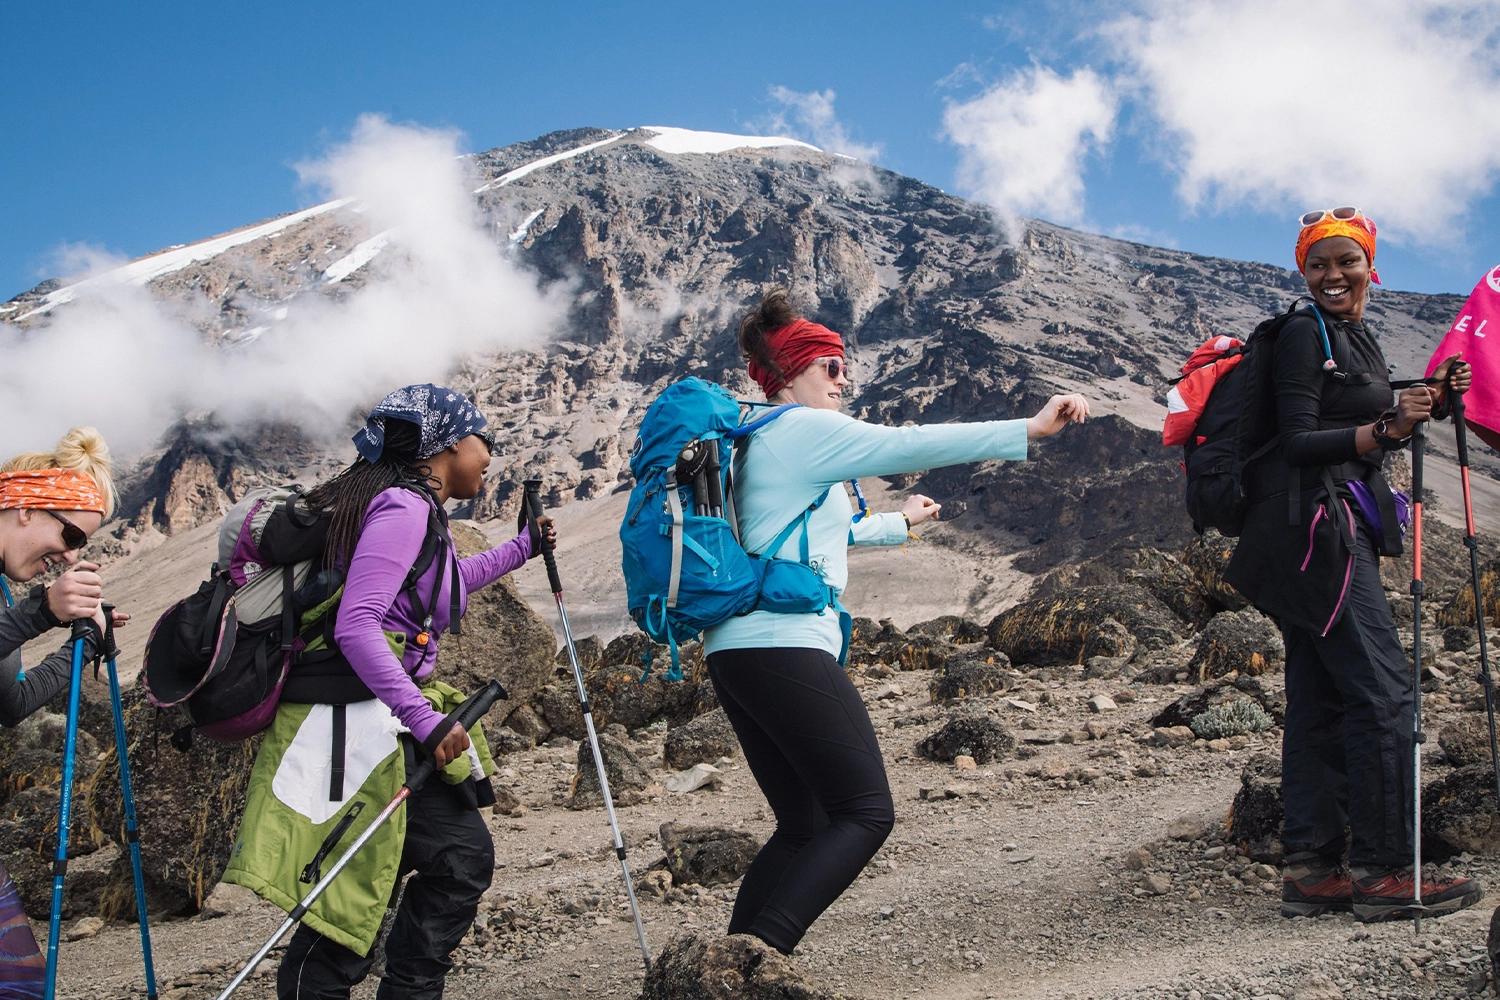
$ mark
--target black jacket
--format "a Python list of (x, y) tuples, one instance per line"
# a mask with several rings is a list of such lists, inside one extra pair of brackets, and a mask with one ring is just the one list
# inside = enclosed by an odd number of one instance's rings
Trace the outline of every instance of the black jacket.
[(1381, 553), (1394, 556), (1402, 550), (1389, 488), (1381, 472), (1384, 451), (1359, 456), (1355, 442), (1356, 427), (1375, 421), (1391, 404), (1392, 394), (1386, 362), (1377, 342), (1364, 324), (1325, 319), (1336, 368), (1330, 372), (1323, 367), (1326, 356), (1317, 322), (1310, 316), (1292, 319), (1281, 331), (1275, 348), (1274, 371), (1279, 443), (1273, 453), (1246, 472), (1246, 491), (1251, 501), (1239, 541), (1224, 578), (1264, 613), (1319, 634), (1327, 633), (1341, 615), (1359, 529), (1358, 508), (1341, 484), (1354, 480), (1365, 482), (1383, 507)]

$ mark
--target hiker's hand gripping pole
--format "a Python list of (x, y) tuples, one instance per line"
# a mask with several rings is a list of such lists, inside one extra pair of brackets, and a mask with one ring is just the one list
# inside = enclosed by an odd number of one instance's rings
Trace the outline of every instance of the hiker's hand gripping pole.
[[(541, 548), (551, 587), (557, 604), (570, 664), (578, 691), (579, 705), (594, 759), (597, 777), (613, 837), (615, 850), (621, 865), (624, 883), (645, 967), (650, 971), (650, 957), (639, 907), (635, 895), (624, 843), (615, 812), (611, 793), (585, 684), (564, 602), (561, 583), (551, 542), (545, 532), (540, 532)], [(540, 496), (541, 479), (528, 479), (523, 482), (525, 516), (534, 526), (544, 513)]]
[[(436, 762), (430, 753), (407, 777), (400, 790), (321, 879), (312, 888), (265, 943), (218, 996), (218, 1000), (227, 1000), (292, 927), (298, 923), (316, 900), (333, 882), (347, 864), (373, 835), (415, 791), (421, 788), (437, 772)], [(498, 680), (491, 680), (486, 686), (463, 702), (440, 723), (433, 733), (446, 734), (457, 724), (468, 731), (493, 706), (494, 702), (506, 698), (506, 693)]]

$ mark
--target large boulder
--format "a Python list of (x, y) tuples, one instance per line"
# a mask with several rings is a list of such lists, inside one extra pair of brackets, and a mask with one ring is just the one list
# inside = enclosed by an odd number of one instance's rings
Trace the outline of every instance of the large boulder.
[[(660, 791), (660, 785), (654, 788), (651, 774), (631, 749), (611, 736), (601, 733), (597, 737), (614, 804), (618, 807), (634, 805), (646, 800), (653, 791)], [(577, 755), (577, 769), (568, 803), (570, 809), (579, 810), (597, 808), (604, 804), (592, 748), (586, 739), (579, 743)]]
[(1043, 665), (1078, 664), (1095, 655), (1114, 657), (1130, 654), (1125, 639), (1152, 651), (1178, 643), (1188, 626), (1153, 595), (1137, 584), (1083, 587), (1049, 597), (1028, 600), (996, 616), (988, 625), (988, 644), (1005, 653), (1013, 662)]
[(655, 957), (645, 978), (639, 1000), (854, 1000), (847, 994), (824, 988), (811, 982), (792, 960), (751, 935), (689, 934), (676, 937), (667, 943)]
[[(126, 693), (125, 715), (132, 782), (141, 834), (144, 872), (151, 912), (195, 913), (224, 871), (244, 806), (249, 777), (260, 738), (228, 745), (197, 737), (187, 753), (173, 748), (170, 737), (180, 722), (173, 713), (161, 713), (145, 699), (143, 689), (137, 684)], [(116, 755), (111, 743), (87, 797), (99, 827), (121, 844), (126, 843)], [(117, 883), (108, 917), (128, 915), (133, 897), (128, 857), (115, 866)]]
[(1422, 836), (1424, 856), (1441, 859), (1463, 852), (1492, 855), (1500, 851), (1500, 812), (1497, 808), (1494, 773), (1487, 761), (1455, 770), (1426, 786), (1422, 794)]
[(943, 726), (920, 741), (915, 749), (922, 757), (942, 762), (953, 762), (959, 754), (971, 757), (979, 764), (986, 764), (1007, 757), (1015, 746), (1014, 737), (995, 720), (985, 715), (967, 714), (954, 714)]
[[(555, 640), (551, 627), (521, 598), (510, 575), (470, 595), (459, 635), (444, 634), (440, 641), (435, 676), (467, 693), (475, 691), (491, 679), (498, 679), (507, 690), (508, 700), (497, 703), (490, 718), (499, 719), (530, 701), (553, 679)], [(488, 538), (471, 522), (454, 520), (450, 527), (460, 557), (467, 557), (492, 548)]]
[(1490, 764), (1491, 747), (1487, 717), (1481, 713), (1466, 713), (1454, 721), (1444, 725), (1439, 735), (1438, 741), (1450, 764), (1457, 767), (1479, 764)]
[(949, 657), (930, 685), (930, 695), (934, 701), (949, 701), (969, 697), (979, 697), (1005, 691), (1010, 682), (1009, 670), (1010, 662), (1003, 652), (977, 645), (966, 647), (960, 647), (960, 651)]
[(738, 739), (724, 711), (719, 708), (670, 731), (664, 740), (664, 758), (667, 768), (674, 771), (681, 771), (700, 763), (713, 763), (723, 757), (731, 756), (739, 752)]
[(1203, 630), (1195, 653), (1187, 668), (1190, 679), (1199, 681), (1224, 676), (1232, 672), (1253, 676), (1269, 672), (1277, 668), (1284, 662), (1285, 650), (1280, 631), (1270, 619), (1252, 607), (1236, 612), (1222, 612), (1214, 616)]
[(1284, 814), (1284, 805), (1281, 788), (1281, 766), (1279, 757), (1271, 754), (1258, 754), (1246, 764), (1241, 773), (1241, 786), (1234, 798), (1229, 817), (1229, 836), (1247, 856), (1262, 863), (1274, 865), (1280, 864), (1283, 854), (1280, 837)]
[(626, 665), (602, 667), (586, 677), (585, 681), (597, 727), (617, 723), (629, 730), (639, 729), (658, 721), (665, 721), (669, 725), (680, 725), (698, 715), (700, 687), (707, 685), (706, 669), (700, 656), (694, 663), (683, 662), (684, 681), (670, 681), (666, 676), (667, 660), (659, 661), (656, 668), (643, 682), (639, 668)]
[(987, 637), (985, 627), (977, 622), (955, 615), (944, 615), (937, 618), (915, 624), (906, 630), (907, 635), (924, 635), (947, 640), (959, 645), (985, 641)]
[(668, 822), (661, 825), (659, 833), (667, 864), (675, 885), (690, 884), (711, 885), (736, 881), (744, 874), (762, 846), (754, 837), (745, 831), (713, 826), (694, 827)]

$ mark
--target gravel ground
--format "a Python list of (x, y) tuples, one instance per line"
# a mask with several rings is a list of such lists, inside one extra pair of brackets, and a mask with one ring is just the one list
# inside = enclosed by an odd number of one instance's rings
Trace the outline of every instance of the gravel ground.
[[(1019, 738), (1017, 757), (967, 769), (920, 759), (913, 748), (950, 710), (929, 702), (930, 672), (912, 671), (885, 678), (877, 667), (861, 683), (884, 748), (897, 804), (897, 828), (858, 881), (814, 926), (795, 959), (816, 980), (853, 995), (875, 998), (1136, 997), (1217, 1000), (1249, 998), (1455, 997), (1481, 990), (1491, 901), (1441, 920), (1361, 926), (1346, 915), (1291, 921), (1278, 916), (1279, 873), (1243, 857), (1223, 839), (1224, 820), (1247, 758), (1279, 748), (1278, 731), (1250, 736), (1242, 749), (1155, 747), (1149, 719), (1187, 687), (1085, 679), (1076, 667), (1017, 672), (1013, 689), (967, 707), (992, 713)], [(500, 862), (474, 931), (461, 948), (446, 996), (484, 998), (634, 997), (641, 983), (640, 957), (602, 812), (572, 812), (562, 805), (572, 778), (577, 744), (565, 742), (504, 757), (502, 777), (524, 805), (517, 815), (492, 817)], [(735, 886), (667, 888), (651, 869), (663, 859), (657, 830), (665, 820), (742, 828), (763, 839), (772, 825), (751, 776), (734, 757), (718, 789), (660, 795), (620, 810), (650, 940), (656, 947), (683, 931), (722, 932)], [(273, 907), (241, 900), (229, 916), (160, 921), (152, 927), (163, 1000), (210, 997), (282, 919)], [(138, 997), (142, 984), (135, 927), (114, 924), (92, 938), (63, 945), (61, 997)], [(663, 782), (660, 729), (633, 734), (631, 746)], [(1430, 699), (1429, 731), (1439, 731), (1443, 715), (1467, 711), (1469, 691)], [(1500, 862), (1462, 857), (1452, 867), (1497, 883)], [(271, 997), (274, 976), (252, 978), (239, 996)], [(1119, 709), (1092, 714), (1086, 700), (1097, 692), (1114, 695)], [(1429, 777), (1443, 772), (1435, 739), (1427, 752)], [(374, 997), (373, 977), (353, 995)]]

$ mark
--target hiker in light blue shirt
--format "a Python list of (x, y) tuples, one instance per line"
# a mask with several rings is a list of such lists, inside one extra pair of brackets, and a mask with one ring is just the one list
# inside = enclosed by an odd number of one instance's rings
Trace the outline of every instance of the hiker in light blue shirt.
[[(709, 674), (754, 775), (775, 814), (778, 827), (746, 872), (727, 931), (753, 935), (789, 955), (815, 919), (845, 890), (884, 841), (894, 822), (893, 805), (878, 743), (863, 703), (840, 664), (847, 640), (846, 615), (836, 602), (819, 613), (791, 614), (755, 611), (704, 631)], [(848, 544), (900, 544), (910, 524), (938, 514), (939, 506), (923, 496), (911, 499), (903, 515), (880, 515), (851, 524), (852, 507), (842, 484), (849, 479), (910, 473), (948, 465), (995, 459), (1026, 459), (1028, 439), (1049, 436), (1089, 415), (1088, 402), (1080, 395), (1057, 395), (1030, 419), (899, 427), (866, 424), (838, 412), (848, 383), (842, 337), (795, 315), (785, 289), (772, 289), (741, 323), (739, 341), (751, 374), (771, 402), (801, 404), (750, 434), (735, 453), (735, 498), (741, 542), (748, 552), (808, 562), (837, 596), (846, 586)], [(803, 520), (776, 552), (764, 552), (787, 525)]]

